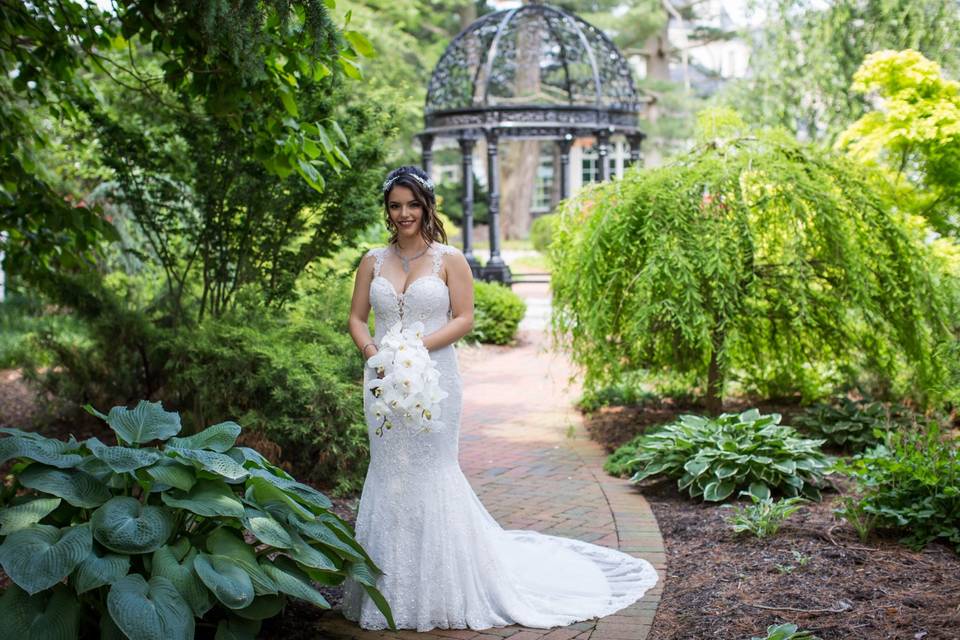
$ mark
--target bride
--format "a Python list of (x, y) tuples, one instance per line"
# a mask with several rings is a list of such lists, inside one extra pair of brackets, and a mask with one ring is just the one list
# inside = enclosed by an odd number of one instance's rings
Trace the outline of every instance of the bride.
[[(544, 629), (611, 614), (631, 604), (657, 583), (658, 575), (649, 562), (606, 547), (526, 530), (504, 530), (481, 503), (459, 467), (458, 444), (463, 391), (454, 344), (473, 327), (473, 278), (464, 254), (450, 245), (436, 212), (434, 186), (425, 171), (408, 165), (391, 171), (383, 185), (383, 199), (391, 236), (388, 245), (370, 250), (358, 266), (349, 321), (350, 333), (366, 360), (375, 355), (386, 331), (396, 323), (424, 323), (423, 342), (440, 373), (440, 387), (449, 394), (440, 404), (444, 429), (426, 432), (377, 430), (380, 422), (371, 410), (374, 398), (366, 386), (376, 371), (367, 365), (364, 375), (364, 403), (371, 457), (358, 508), (356, 538), (383, 572), (376, 585), (389, 604), (397, 628), (424, 631), (436, 628), (477, 630), (515, 624)], [(387, 629), (387, 620), (359, 583), (349, 577), (344, 585), (343, 616), (366, 629)], [(376, 330), (371, 338), (366, 320), (372, 306)]]

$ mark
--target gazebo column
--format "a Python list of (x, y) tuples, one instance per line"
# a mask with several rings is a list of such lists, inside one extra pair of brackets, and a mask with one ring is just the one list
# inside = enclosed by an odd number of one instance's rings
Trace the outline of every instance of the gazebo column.
[(509, 268), (504, 262), (500, 254), (500, 233), (499, 208), (500, 204), (499, 181), (498, 130), (489, 128), (485, 133), (486, 137), (487, 155), (489, 229), (490, 243), (490, 257), (481, 274), (485, 280), (494, 280), (508, 284), (512, 281)]
[(480, 276), (480, 265), (473, 253), (473, 206), (474, 202), (473, 167), (473, 152), (475, 141), (470, 138), (461, 138), (458, 140), (462, 156), (461, 161), (463, 194), (462, 198), (463, 212), (462, 228), (463, 242), (463, 252), (475, 278)]
[(597, 171), (597, 181), (600, 182), (606, 181), (609, 177), (608, 165), (609, 143), (609, 132), (606, 128), (596, 131), (598, 164)]
[(569, 173), (570, 155), (570, 151), (574, 136), (570, 133), (566, 133), (563, 138), (557, 141), (559, 149), (560, 155), (559, 182), (560, 186), (560, 196), (561, 200), (567, 199), (570, 194), (570, 177)]
[(428, 176), (432, 176), (433, 159), (432, 158), (432, 149), (434, 138), (434, 134), (420, 134), (419, 137), (422, 149), (422, 169), (426, 172)]
[(641, 145), (643, 140), (646, 136), (642, 133), (628, 134), (627, 139), (630, 147), (629, 152), (629, 158), (630, 166), (635, 166), (641, 163)]

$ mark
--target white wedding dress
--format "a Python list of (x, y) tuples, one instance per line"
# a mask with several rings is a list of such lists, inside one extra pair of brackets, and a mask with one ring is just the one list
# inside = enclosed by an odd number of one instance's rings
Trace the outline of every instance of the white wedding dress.
[[(613, 613), (635, 602), (658, 581), (658, 573), (649, 562), (603, 546), (527, 530), (504, 530), (483, 506), (459, 467), (458, 446), (462, 400), (462, 384), (454, 346), (450, 345), (430, 352), (441, 374), (440, 385), (450, 395), (442, 401), (443, 430), (416, 434), (393, 429), (376, 436), (377, 421), (370, 411), (372, 395), (365, 391), (364, 399), (371, 458), (361, 495), (355, 529), (357, 538), (383, 572), (376, 584), (390, 606), (397, 629), (479, 629), (516, 624), (546, 629)], [(405, 279), (399, 259), (388, 246), (370, 250), (375, 257), (374, 277), (370, 287), (370, 300), (375, 316), (374, 342), (378, 344), (387, 330), (400, 319), (404, 326), (421, 320), (427, 336), (452, 318), (448, 289), (440, 274), (442, 255), (460, 250), (434, 242), (424, 257), (411, 263), (411, 272), (418, 276), (401, 295), (381, 272), (386, 264), (395, 282)], [(360, 585), (350, 578), (344, 583), (343, 616), (366, 629), (387, 629), (386, 619)], [(374, 375), (370, 368), (365, 368), (364, 383)]]

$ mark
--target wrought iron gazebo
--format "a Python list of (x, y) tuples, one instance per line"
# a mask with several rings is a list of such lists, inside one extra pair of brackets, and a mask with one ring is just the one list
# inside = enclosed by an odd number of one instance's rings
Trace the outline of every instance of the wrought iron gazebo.
[[(500, 211), (498, 141), (503, 138), (552, 140), (559, 146), (559, 182), (561, 199), (569, 196), (570, 148), (576, 138), (594, 137), (599, 158), (597, 180), (607, 180), (607, 158), (611, 135), (624, 134), (630, 146), (630, 164), (638, 162), (643, 134), (638, 128), (640, 100), (628, 63), (611, 40), (603, 32), (569, 12), (545, 4), (527, 4), (520, 7), (487, 14), (473, 23), (451, 41), (434, 70), (427, 91), (424, 130), (418, 134), (422, 147), (422, 168), (431, 173), (433, 140), (441, 137), (456, 138), (460, 146), (463, 183), (463, 251), (476, 277), (510, 283), (512, 274), (500, 255)], [(490, 259), (482, 269), (473, 253), (473, 147), (482, 136), (486, 142), (489, 208)]]

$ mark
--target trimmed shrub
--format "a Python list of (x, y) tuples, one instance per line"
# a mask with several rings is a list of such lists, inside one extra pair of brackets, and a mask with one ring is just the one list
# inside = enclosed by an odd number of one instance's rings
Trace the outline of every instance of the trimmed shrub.
[(468, 341), (505, 345), (513, 341), (520, 323), (526, 313), (526, 304), (518, 295), (502, 284), (474, 281), (474, 328), (464, 339)]
[(530, 240), (535, 250), (546, 254), (549, 249), (556, 223), (558, 219), (557, 214), (544, 214), (534, 219), (531, 226), (530, 235)]

